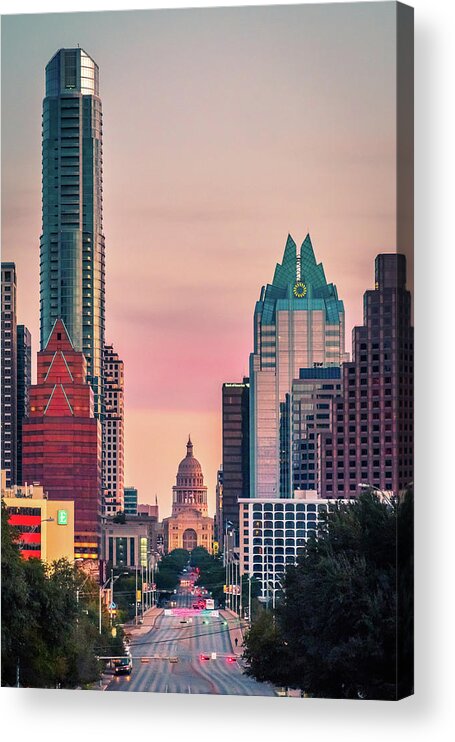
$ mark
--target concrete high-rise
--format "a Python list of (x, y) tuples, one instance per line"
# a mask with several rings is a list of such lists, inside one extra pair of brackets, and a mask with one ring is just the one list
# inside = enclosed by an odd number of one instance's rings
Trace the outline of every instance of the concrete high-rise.
[(29, 398), (29, 388), (32, 382), (31, 334), (25, 325), (18, 325), (17, 328), (17, 475), (16, 479), (18, 484), (23, 484), (22, 469), (22, 429), (24, 418), (28, 416)]
[(300, 369), (299, 379), (293, 381), (292, 388), (292, 451), (294, 495), (302, 492), (316, 494), (318, 487), (318, 432), (332, 430), (331, 400), (335, 396), (339, 396), (341, 388), (341, 369), (338, 365), (334, 367), (320, 368)]
[(1, 271), (1, 411), (1, 468), (6, 471), (6, 486), (10, 487), (17, 482), (17, 314), (16, 293), (17, 289), (15, 264), (11, 262), (2, 262)]
[(222, 387), (222, 522), (216, 524), (222, 534), (226, 531), (226, 522), (230, 522), (230, 526), (235, 528), (238, 539), (239, 516), (238, 498), (249, 497), (249, 379), (244, 377), (243, 382), (234, 382), (224, 383)]
[(411, 325), (411, 294), (406, 288), (406, 259), (404, 255), (391, 253), (378, 255), (375, 262), (375, 288), (364, 293), (364, 324), (353, 329), (353, 361), (343, 365), (341, 395), (333, 399), (332, 416), (333, 424), (331, 433), (320, 433), (320, 463), (319, 490), (322, 497), (355, 497), (359, 492), (359, 485), (370, 485), (395, 496), (413, 481), (413, 329)]
[(105, 345), (103, 362), (104, 388), (103, 453), (103, 488), (104, 494), (103, 513), (108, 516), (114, 516), (116, 512), (124, 510), (124, 365), (112, 345)]
[(42, 232), (40, 246), (40, 348), (45, 348), (56, 319), (62, 318), (75, 350), (83, 352), (86, 358), (88, 379), (94, 392), (95, 417), (102, 418), (103, 396), (103, 379), (102, 368), (105, 326), (105, 251), (102, 216), (102, 109), (99, 94), (99, 69), (93, 59), (81, 48), (59, 49), (46, 66), (46, 94), (43, 102), (42, 147)]
[(345, 323), (343, 302), (339, 300), (335, 285), (327, 282), (322, 264), (317, 264), (309, 234), (299, 249), (290, 235), (287, 240), (282, 263), (276, 266), (273, 282), (262, 289), (254, 314), (254, 351), (250, 357), (250, 496), (254, 498), (291, 498), (294, 491), (292, 396), (293, 381), (299, 378), (300, 369), (339, 367), (347, 358), (345, 351)]

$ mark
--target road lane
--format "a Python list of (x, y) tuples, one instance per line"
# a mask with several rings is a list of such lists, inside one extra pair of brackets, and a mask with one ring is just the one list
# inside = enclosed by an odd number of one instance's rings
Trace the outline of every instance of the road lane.
[[(175, 693), (243, 695), (259, 695), (272, 696), (276, 695), (274, 690), (269, 684), (259, 683), (245, 675), (237, 662), (229, 663), (226, 656), (231, 656), (232, 651), (228, 626), (224, 626), (223, 619), (213, 616), (199, 615), (195, 612), (191, 617), (191, 623), (181, 623), (181, 616), (167, 616), (163, 614), (156, 619), (154, 627), (139, 637), (132, 639), (130, 647), (133, 660), (133, 671), (131, 676), (115, 676), (106, 690), (111, 691), (123, 691)], [(216, 651), (216, 659), (200, 660), (201, 653), (210, 655)], [(140, 657), (149, 657), (148, 663), (141, 663)], [(169, 657), (178, 657), (178, 662), (173, 663), (169, 661)], [(178, 595), (177, 603), (181, 606), (183, 595)]]

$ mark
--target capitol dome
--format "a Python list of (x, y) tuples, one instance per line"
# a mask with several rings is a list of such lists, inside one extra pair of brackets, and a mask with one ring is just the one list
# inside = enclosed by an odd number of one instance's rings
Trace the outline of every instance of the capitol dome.
[(189, 436), (187, 444), (187, 452), (186, 456), (180, 463), (178, 469), (177, 477), (181, 476), (190, 477), (202, 477), (202, 469), (201, 465), (198, 460), (194, 457), (193, 452), (193, 445)]
[(204, 486), (204, 479), (201, 465), (197, 459), (193, 456), (193, 444), (189, 435), (187, 446), (187, 452), (186, 456), (179, 464), (176, 480), (176, 484), (173, 488), (173, 514), (189, 508), (195, 509), (207, 516), (207, 487)]

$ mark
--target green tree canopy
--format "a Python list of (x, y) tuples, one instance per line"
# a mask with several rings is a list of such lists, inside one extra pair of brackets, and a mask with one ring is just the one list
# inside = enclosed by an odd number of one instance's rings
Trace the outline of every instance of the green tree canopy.
[(61, 560), (48, 565), (37, 559), (23, 560), (20, 555), (16, 531), (9, 525), (7, 510), (2, 502), (1, 521), (2, 603), (1, 629), (2, 633), (2, 685), (47, 688), (61, 687), (68, 688), (83, 687), (98, 680), (102, 666), (96, 657), (124, 653), (122, 633), (118, 632), (116, 640), (110, 635), (108, 617), (104, 611), (102, 617), (102, 634), (99, 634), (98, 585), (66, 560)]
[[(412, 652), (412, 530), (412, 493), (408, 494), (399, 506), (384, 504), (372, 493), (366, 492), (351, 504), (337, 503), (327, 515), (317, 538), (310, 538), (296, 566), (288, 567), (284, 581), (284, 594), (274, 617), (274, 634), (263, 630), (270, 618), (261, 617), (255, 622), (246, 638), (246, 656), (249, 662), (249, 673), (262, 680), (267, 679), (278, 685), (289, 685), (318, 697), (392, 699), (410, 692), (413, 671), (408, 669)], [(402, 657), (397, 657), (397, 622), (408, 635), (407, 648), (400, 650)], [(403, 540), (398, 553), (402, 550), (401, 565), (397, 561), (397, 529)], [(397, 674), (397, 660), (401, 663), (402, 683)], [(399, 592), (397, 596), (397, 566), (401, 566), (399, 577)], [(268, 636), (280, 653), (269, 645)], [(403, 605), (401, 622), (398, 605)], [(287, 665), (283, 677), (283, 663)]]

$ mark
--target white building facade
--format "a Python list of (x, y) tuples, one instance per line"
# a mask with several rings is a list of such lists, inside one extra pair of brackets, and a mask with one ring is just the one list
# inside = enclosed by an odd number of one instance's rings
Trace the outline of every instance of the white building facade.
[(267, 498), (239, 499), (240, 519), (240, 573), (251, 575), (259, 581), (262, 587), (261, 598), (271, 606), (275, 604), (277, 594), (281, 589), (281, 584), (287, 565), (294, 565), (301, 554), (309, 537), (317, 534), (322, 514), (326, 513), (332, 500), (318, 498), (315, 490), (293, 498), (280, 500)]
[(124, 510), (124, 365), (112, 345), (105, 345), (103, 359), (103, 375), (105, 407), (103, 425), (103, 513), (108, 516), (114, 516), (116, 512)]

